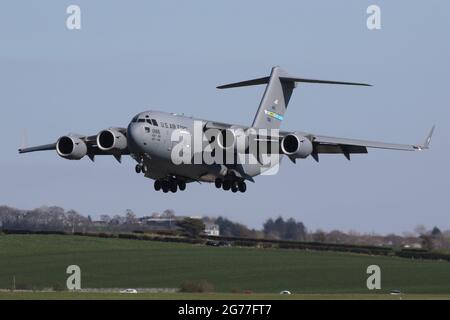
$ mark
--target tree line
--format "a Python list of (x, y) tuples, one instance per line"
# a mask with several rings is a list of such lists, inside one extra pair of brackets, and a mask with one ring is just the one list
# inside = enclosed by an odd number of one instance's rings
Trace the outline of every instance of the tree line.
[[(204, 217), (201, 222), (194, 219), (186, 219), (182, 221), (176, 221), (176, 213), (172, 210), (165, 210), (162, 214), (154, 213), (155, 216), (174, 219), (173, 224), (169, 226), (171, 230), (178, 230), (180, 235), (189, 236), (196, 236), (201, 233), (205, 223), (213, 223), (219, 226), (221, 236), (228, 237), (280, 240), (319, 242), (327, 243), (400, 247), (415, 249), (441, 249), (450, 250), (450, 231), (442, 231), (436, 227), (430, 230), (421, 225), (417, 226), (414, 232), (406, 233), (402, 235), (389, 234), (384, 236), (373, 234), (362, 234), (353, 231), (345, 232), (338, 230), (325, 231), (321, 230), (309, 231), (303, 223), (293, 218), (286, 219), (280, 216), (274, 219), (270, 218), (263, 223), (262, 229), (252, 229), (240, 223), (232, 221), (224, 217)], [(23, 210), (7, 206), (0, 206), (0, 229), (9, 230), (50, 231), (81, 232), (149, 232), (154, 231), (153, 227), (148, 225), (136, 216), (134, 212), (128, 209), (122, 214), (109, 215), (105, 214), (99, 216), (99, 219), (94, 221), (89, 215), (85, 216), (74, 210), (66, 210), (57, 206), (45, 206), (30, 210)]]

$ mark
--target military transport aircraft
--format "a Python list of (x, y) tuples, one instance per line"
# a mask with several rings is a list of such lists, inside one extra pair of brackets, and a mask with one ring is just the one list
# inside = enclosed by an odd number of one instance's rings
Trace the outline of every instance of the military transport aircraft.
[[(127, 128), (121, 127), (112, 127), (101, 131), (96, 135), (69, 134), (61, 137), (54, 143), (32, 147), (19, 149), (19, 153), (24, 153), (47, 150), (56, 150), (57, 154), (65, 159), (78, 160), (87, 155), (93, 162), (96, 155), (113, 155), (120, 163), (122, 155), (130, 155), (137, 163), (135, 170), (148, 178), (154, 179), (154, 189), (166, 192), (184, 191), (188, 182), (213, 182), (218, 189), (246, 192), (246, 181), (254, 182), (253, 177), (264, 173), (279, 163), (277, 161), (268, 163), (261, 160), (260, 148), (270, 154), (274, 154), (281, 158), (286, 155), (292, 161), (310, 156), (318, 163), (320, 154), (343, 154), (349, 161), (351, 154), (367, 154), (367, 148), (375, 148), (410, 151), (422, 150), (429, 148), (434, 125), (423, 144), (418, 145), (396, 144), (333, 137), (298, 131), (278, 131), (285, 114), (292, 92), (298, 83), (308, 83), (371, 86), (363, 83), (344, 82), (308, 79), (291, 76), (279, 67), (273, 67), (270, 76), (224, 85), (216, 87), (220, 89), (266, 84), (265, 91), (251, 126), (243, 126), (198, 119), (177, 114), (155, 111), (142, 112), (133, 117)], [(225, 163), (206, 161), (202, 158), (200, 162), (178, 161), (180, 157), (188, 153), (188, 160), (205, 151), (205, 145), (216, 143), (211, 154), (232, 151), (234, 155), (256, 153), (249, 150), (249, 140), (258, 143), (256, 154), (257, 162), (243, 163), (235, 156)], [(193, 139), (180, 142), (180, 137), (174, 140), (174, 132), (180, 132), (185, 135), (195, 134), (196, 127), (203, 134), (211, 130), (217, 134), (211, 134), (205, 139), (201, 138), (201, 147), (191, 145)], [(248, 138), (247, 144), (237, 143), (240, 137)], [(277, 143), (275, 149), (266, 146), (268, 142)], [(174, 152), (178, 144), (182, 144), (181, 152)], [(265, 149), (259, 145), (266, 143)]]

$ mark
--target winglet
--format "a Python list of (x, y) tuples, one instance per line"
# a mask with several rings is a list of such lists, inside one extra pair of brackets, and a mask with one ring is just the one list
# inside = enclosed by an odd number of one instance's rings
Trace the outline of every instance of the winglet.
[(434, 132), (435, 128), (435, 125), (433, 125), (423, 144), (415, 147), (419, 150), (429, 149), (429, 148), (431, 142), (432, 136)]
[(19, 150), (19, 151), (27, 148), (28, 145), (27, 140), (28, 140), (27, 137), (27, 133), (25, 128), (22, 133), (22, 139), (21, 146)]

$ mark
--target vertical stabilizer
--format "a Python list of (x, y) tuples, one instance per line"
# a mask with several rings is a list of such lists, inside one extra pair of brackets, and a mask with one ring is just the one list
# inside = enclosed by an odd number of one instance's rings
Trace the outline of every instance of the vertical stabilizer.
[(253, 122), (252, 127), (259, 128), (275, 129), (279, 128), (284, 117), (286, 109), (292, 94), (293, 90), (296, 86), (295, 81), (284, 81), (280, 78), (289, 78), (289, 75), (279, 67), (272, 68), (270, 77), (263, 96)]

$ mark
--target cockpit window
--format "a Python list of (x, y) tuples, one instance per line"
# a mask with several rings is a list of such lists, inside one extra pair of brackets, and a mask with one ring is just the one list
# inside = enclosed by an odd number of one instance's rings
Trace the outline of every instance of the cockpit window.
[(151, 125), (158, 126), (158, 124), (156, 120), (154, 119), (148, 119), (149, 115), (145, 115), (145, 118), (139, 118), (139, 115), (138, 115), (134, 117), (131, 122), (135, 123), (136, 122), (143, 123), (145, 122)]

